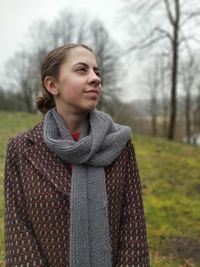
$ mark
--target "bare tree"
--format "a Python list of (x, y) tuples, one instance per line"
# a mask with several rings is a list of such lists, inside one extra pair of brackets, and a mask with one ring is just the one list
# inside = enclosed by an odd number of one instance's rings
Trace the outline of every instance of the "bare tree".
[(196, 28), (198, 27), (195, 23), (200, 13), (200, 4), (196, 0), (192, 1), (170, 0), (155, 0), (147, 2), (146, 0), (140, 1), (131, 0), (127, 2), (130, 14), (128, 23), (132, 26), (134, 39), (133, 45), (130, 46), (129, 51), (137, 50), (152, 49), (152, 51), (156, 49), (162, 50), (162, 48), (166, 49), (166, 45), (171, 49), (171, 76), (170, 111), (170, 117), (168, 133), (168, 139), (175, 139), (175, 132), (177, 109), (177, 95), (178, 75), (178, 71), (180, 51), (184, 47), (185, 41), (190, 42), (198, 41), (196, 37), (190, 35), (189, 28), (191, 25)]
[(56, 20), (52, 22), (49, 28), (50, 28), (50, 33), (49, 37), (52, 38), (52, 43), (53, 47), (55, 47), (63, 45), (63, 44), (75, 42), (76, 35), (75, 30), (76, 24), (75, 15), (71, 12), (69, 10), (65, 10), (61, 12), (60, 12)]
[(17, 92), (12, 90), (12, 88), (10, 89), (8, 88), (5, 90), (1, 88), (0, 89), (0, 110), (24, 111), (26, 110), (25, 104), (23, 100), (23, 98), (21, 92)]
[(154, 65), (152, 69), (148, 70), (147, 77), (147, 86), (150, 96), (150, 109), (151, 121), (152, 135), (155, 136), (157, 135), (157, 125), (158, 107), (158, 101), (159, 85), (160, 81), (159, 72), (158, 59), (155, 59), (153, 63), (153, 65)]
[(102, 95), (101, 100), (99, 104), (99, 109), (106, 111), (110, 102), (111, 102), (114, 97), (118, 95), (120, 90), (117, 84), (117, 73), (120, 62), (118, 57), (119, 49), (115, 42), (111, 39), (109, 35), (102, 22), (98, 20), (94, 20), (90, 26), (91, 38), (91, 42), (97, 56), (98, 64), (100, 69), (102, 84), (103, 86), (102, 91)]
[(191, 139), (192, 129), (192, 117), (191, 119), (192, 111), (192, 91), (196, 76), (198, 75), (197, 69), (197, 65), (196, 64), (193, 56), (192, 56), (189, 61), (183, 63), (181, 66), (182, 82), (183, 88), (185, 92), (185, 115), (186, 127), (186, 131), (187, 143), (189, 144)]
[[(193, 128), (193, 144), (196, 144), (197, 140), (197, 138), (200, 134), (200, 90), (199, 79), (197, 82), (197, 93), (195, 102), (194, 107), (192, 110), (192, 114)], [(197, 78), (199, 78), (198, 76)]]
[(160, 67), (160, 89), (161, 97), (162, 115), (162, 136), (167, 137), (168, 120), (169, 110), (169, 92), (168, 88), (170, 87), (169, 83), (170, 77), (169, 79), (170, 71), (170, 63), (168, 59), (168, 55), (166, 53), (162, 53), (164, 54), (161, 54)]
[(198, 129), (199, 135), (200, 133), (200, 85), (198, 88), (198, 93), (196, 103), (196, 124)]
[(115, 42), (111, 40), (109, 34), (101, 22), (96, 20), (92, 21), (80, 15), (76, 18), (77, 14), (73, 14), (68, 10), (60, 13), (56, 20), (49, 23), (44, 21), (40, 21), (32, 26), (30, 29), (28, 52), (23, 48), (21, 52), (17, 53), (7, 64), (9, 70), (12, 70), (12, 76), (10, 80), (15, 87), (23, 93), (24, 99), (28, 111), (34, 111), (35, 107), (34, 100), (40, 91), (40, 65), (47, 53), (55, 47), (68, 43), (82, 42), (91, 46), (92, 46), (97, 54), (103, 85), (102, 101), (105, 105), (100, 105), (100, 107), (106, 109), (106, 106), (113, 95), (117, 94), (117, 77), (116, 73), (117, 59), (117, 46)]
[(151, 123), (152, 135), (155, 136), (160, 135), (166, 137), (168, 114), (169, 99), (166, 90), (168, 85), (167, 82), (169, 78), (168, 76), (169, 70), (169, 64), (166, 60), (166, 54), (162, 53), (156, 53), (154, 57), (150, 60), (149, 58), (149, 63), (147, 73), (143, 76), (147, 78), (145, 83), (148, 90), (148, 93), (150, 97), (150, 109)]
[(18, 52), (6, 63), (7, 74), (9, 78), (10, 89), (12, 87), (14, 91), (19, 92), (21, 92), (22, 97), (25, 104), (28, 112), (32, 112), (34, 111), (33, 98), (34, 93), (34, 89), (32, 85), (32, 79), (30, 79), (32, 70), (31, 57), (31, 55), (25, 52)]

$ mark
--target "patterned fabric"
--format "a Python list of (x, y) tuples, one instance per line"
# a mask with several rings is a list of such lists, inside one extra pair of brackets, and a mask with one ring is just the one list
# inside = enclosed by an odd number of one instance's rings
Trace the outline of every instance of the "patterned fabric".
[[(69, 206), (71, 179), (70, 174), (63, 162), (57, 157), (55, 153), (51, 152), (43, 142), (42, 133), (42, 122), (32, 130), (26, 133), (19, 135), (10, 141), (7, 154), (5, 174), (5, 230), (6, 252), (6, 267), (22, 266), (53, 267), (64, 267), (69, 266), (69, 220), (70, 222)], [(146, 238), (146, 232), (141, 191), (141, 186), (133, 146), (130, 140), (119, 156), (112, 164), (105, 168), (106, 178), (106, 185), (108, 200), (109, 223), (112, 252), (112, 267), (127, 267), (134, 266), (145, 267), (149, 266), (148, 253)]]

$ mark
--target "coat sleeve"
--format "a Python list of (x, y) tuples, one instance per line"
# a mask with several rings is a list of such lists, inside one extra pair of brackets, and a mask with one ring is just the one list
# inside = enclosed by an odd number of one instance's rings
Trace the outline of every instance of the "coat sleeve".
[(124, 201), (123, 205), (121, 225), (120, 232), (120, 251), (117, 266), (115, 267), (136, 267), (145, 267), (149, 266), (149, 260), (147, 242), (146, 233), (146, 229), (142, 197), (141, 184), (137, 166), (134, 148), (130, 140), (128, 143), (128, 154), (127, 173), (125, 187)]
[(15, 143), (13, 140), (9, 143), (7, 152), (5, 168), (4, 186), (5, 198), (5, 215), (4, 219), (5, 227), (5, 250), (6, 254), (5, 261), (6, 261), (5, 265), (6, 267), (21, 266), (35, 266), (39, 267), (48, 265), (46, 264), (38, 243), (31, 226), (31, 222), (30, 222), (26, 212), (26, 205), (22, 187), (20, 174), (19, 163), (20, 161), (18, 155), (20, 154), (15, 152)]

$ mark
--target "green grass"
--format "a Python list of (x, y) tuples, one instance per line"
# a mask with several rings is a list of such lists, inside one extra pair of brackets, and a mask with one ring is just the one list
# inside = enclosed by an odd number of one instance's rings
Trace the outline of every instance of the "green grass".
[[(176, 142), (171, 142), (166, 140), (134, 135), (133, 142), (136, 149), (137, 158), (143, 189), (143, 195), (150, 253), (152, 267), (187, 267), (200, 266), (200, 260), (198, 254), (200, 245), (200, 148), (190, 146)], [(3, 266), (4, 248), (3, 217), (3, 210), (4, 206), (3, 197), (3, 177), (5, 156), (8, 139), (16, 134), (34, 126), (37, 122), (41, 120), (41, 117), (24, 113), (18, 113), (0, 112), (0, 214), (0, 266)]]
[[(194, 147), (176, 142), (171, 142), (166, 140), (141, 136), (137, 136), (132, 139), (135, 145), (140, 173), (143, 186), (143, 194), (147, 224), (148, 236), (151, 258), (151, 266), (159, 267), (176, 266), (200, 266), (200, 259), (197, 255), (192, 257), (192, 253), (188, 256), (182, 255), (187, 253), (187, 246), (189, 248), (193, 240), (200, 245), (200, 148)], [(167, 241), (176, 237), (179, 241), (183, 238), (188, 242), (185, 249), (181, 241), (174, 244), (171, 243), (171, 249)], [(195, 253), (196, 247), (193, 247), (193, 253)], [(182, 249), (183, 252), (175, 253)], [(197, 251), (200, 253), (200, 246)]]
[(41, 120), (41, 116), (37, 116), (25, 113), (15, 112), (16, 113), (8, 112), (2, 112), (1, 110), (0, 115), (0, 267), (3, 266), (4, 252), (4, 220), (3, 216), (4, 212), (4, 205), (3, 182), (4, 170), (5, 158), (8, 140), (17, 134), (30, 128), (39, 121)]

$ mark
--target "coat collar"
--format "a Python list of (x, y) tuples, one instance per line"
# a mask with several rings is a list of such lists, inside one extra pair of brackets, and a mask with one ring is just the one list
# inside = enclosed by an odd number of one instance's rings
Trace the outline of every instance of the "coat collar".
[(69, 195), (70, 193), (71, 176), (66, 166), (56, 154), (47, 147), (43, 140), (43, 122), (37, 124), (33, 129), (28, 132), (26, 136), (28, 140), (32, 144), (25, 152), (25, 157), (30, 160), (37, 170), (41, 174), (45, 177), (60, 191), (65, 194)]

